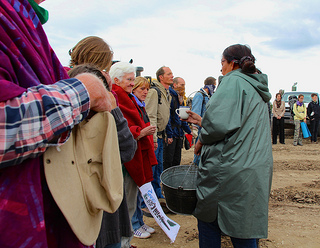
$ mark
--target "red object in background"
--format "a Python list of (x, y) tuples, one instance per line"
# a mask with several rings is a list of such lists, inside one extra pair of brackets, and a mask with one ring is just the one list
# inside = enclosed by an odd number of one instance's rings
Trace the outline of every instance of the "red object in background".
[(185, 134), (185, 136), (188, 141), (190, 145), (190, 149), (194, 144), (193, 143), (193, 138), (192, 134)]

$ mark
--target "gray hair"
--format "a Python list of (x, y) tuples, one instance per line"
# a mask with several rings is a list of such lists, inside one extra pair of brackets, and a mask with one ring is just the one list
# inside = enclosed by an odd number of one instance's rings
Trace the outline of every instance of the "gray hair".
[(118, 78), (120, 82), (121, 81), (123, 76), (126, 74), (134, 72), (133, 73), (137, 72), (136, 71), (136, 69), (132, 64), (125, 62), (118, 62), (114, 64), (113, 64), (110, 69), (109, 73), (113, 84), (115, 84), (114, 78)]

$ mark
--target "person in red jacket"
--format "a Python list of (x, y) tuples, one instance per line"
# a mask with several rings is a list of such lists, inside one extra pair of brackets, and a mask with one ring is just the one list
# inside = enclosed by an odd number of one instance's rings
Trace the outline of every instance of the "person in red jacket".
[[(138, 105), (132, 93), (135, 77), (135, 68), (132, 64), (124, 62), (117, 62), (110, 68), (110, 75), (113, 83), (112, 88), (117, 95), (120, 108), (125, 118), (127, 119), (129, 128), (133, 136), (137, 141), (137, 149), (133, 159), (126, 163), (124, 163), (126, 170), (124, 173), (124, 178), (125, 188), (130, 219), (131, 219), (136, 209), (138, 188), (147, 183), (153, 180), (152, 166), (158, 164), (155, 156), (152, 136), (156, 130), (156, 126), (150, 126), (149, 122), (145, 123), (142, 111)], [(132, 236), (128, 241), (132, 240)]]
[[(134, 232), (134, 237), (139, 238), (149, 238), (155, 231), (156, 230), (144, 223), (143, 218), (143, 213), (141, 209), (143, 200), (142, 194), (138, 193), (137, 200), (137, 207), (135, 212), (131, 220), (132, 225)], [(148, 92), (150, 88), (150, 83), (145, 77), (139, 76), (135, 78), (133, 90), (132, 92), (139, 107), (141, 111), (144, 121), (147, 125), (150, 125), (150, 120), (147, 114), (145, 107), (145, 100), (147, 96)]]

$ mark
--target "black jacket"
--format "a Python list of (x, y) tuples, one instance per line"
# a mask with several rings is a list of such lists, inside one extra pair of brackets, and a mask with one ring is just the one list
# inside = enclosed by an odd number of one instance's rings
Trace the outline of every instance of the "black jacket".
[(316, 118), (319, 119), (320, 115), (320, 107), (319, 103), (315, 103), (314, 101), (311, 101), (308, 106), (307, 110), (307, 114), (310, 120), (312, 120)]

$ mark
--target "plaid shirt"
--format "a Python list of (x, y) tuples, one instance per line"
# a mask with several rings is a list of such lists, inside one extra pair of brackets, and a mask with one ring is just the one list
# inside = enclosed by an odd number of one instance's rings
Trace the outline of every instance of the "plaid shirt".
[(40, 85), (28, 88), (26, 92), (19, 97), (14, 98), (8, 101), (0, 103), (0, 168), (20, 164), (24, 159), (37, 157), (42, 154), (46, 150), (48, 146), (57, 146), (66, 142), (70, 134), (70, 130), (87, 116), (89, 111), (89, 96), (83, 84), (78, 80), (73, 78), (60, 81), (52, 85)]

